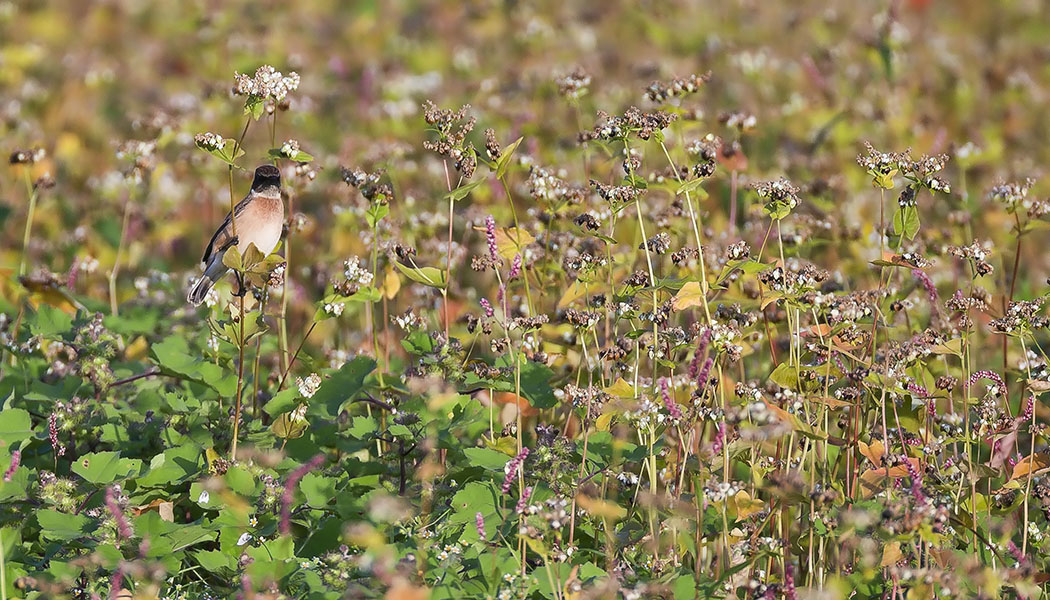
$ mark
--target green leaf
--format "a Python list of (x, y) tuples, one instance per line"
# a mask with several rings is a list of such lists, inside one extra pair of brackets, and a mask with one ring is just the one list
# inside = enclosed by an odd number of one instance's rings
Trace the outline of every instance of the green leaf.
[(279, 392), (264, 405), (263, 410), (272, 417), (291, 411), (297, 407), (299, 403), (300, 395), (297, 388), (291, 387)]
[(791, 389), (795, 389), (799, 383), (797, 370), (787, 363), (780, 363), (768, 377), (783, 388)]
[(324, 380), (318, 390), (310, 401), (310, 412), (328, 418), (337, 416), (343, 403), (353, 398), (363, 389), (365, 378), (376, 368), (376, 360), (366, 356), (358, 356), (346, 363), (328, 379)]
[(350, 428), (347, 431), (351, 436), (358, 439), (363, 439), (378, 430), (378, 426), (374, 418), (366, 416), (353, 417)]
[(387, 204), (375, 203), (366, 212), (366, 221), (370, 228), (374, 228), (389, 212), (389, 205)]
[(502, 179), (506, 173), (510, 165), (510, 161), (517, 148), (524, 138), (520, 137), (503, 149), (501, 154), (496, 163), (496, 175), (497, 179)]
[(406, 265), (395, 261), (393, 264), (408, 278), (418, 283), (437, 288), (444, 288), (446, 285), (446, 279), (444, 270), (433, 267), (417, 267)]
[(30, 325), (30, 328), (33, 334), (48, 338), (54, 338), (63, 333), (70, 331), (72, 324), (72, 317), (63, 311), (48, 304), (41, 304), (37, 310), (36, 317)]
[(675, 192), (676, 195), (698, 193), (702, 199), (707, 197), (707, 192), (700, 186), (704, 183), (705, 179), (701, 178), (691, 180), (687, 181), (678, 186)]
[(207, 551), (198, 551), (193, 553), (194, 557), (203, 568), (213, 573), (219, 574), (223, 574), (234, 569), (235, 565), (234, 557), (218, 550), (211, 550)]
[(510, 457), (505, 453), (487, 448), (480, 448), (474, 447), (465, 449), (464, 452), (472, 466), (480, 467), (490, 471), (503, 472), (504, 468)]
[(121, 458), (119, 452), (98, 452), (81, 456), (72, 463), (71, 470), (89, 482), (98, 485), (104, 485), (128, 476), (141, 465), (141, 460)]
[(309, 473), (302, 478), (299, 487), (303, 494), (308, 505), (314, 508), (322, 508), (326, 506), (333, 500), (336, 495), (336, 485), (337, 479), (316, 473)]
[(25, 410), (18, 408), (9, 408), (4, 410), (0, 411), (0, 445), (8, 446), (14, 443), (33, 436), (30, 414)]
[(644, 190), (648, 188), (648, 184), (645, 179), (637, 175), (627, 175), (624, 179), (624, 185), (630, 186), (639, 189)]
[(136, 480), (137, 485), (141, 487), (161, 486), (180, 483), (199, 474), (204, 464), (202, 449), (191, 445), (187, 445), (169, 449), (164, 452), (153, 457), (147, 473)]
[(69, 514), (50, 509), (41, 509), (34, 512), (41, 529), (41, 536), (46, 539), (61, 541), (73, 540), (83, 538), (87, 533), (91, 519), (82, 515)]
[(458, 187), (443, 197), (446, 201), (450, 200), (454, 202), (463, 199), (475, 189), (484, 183), (485, 179), (481, 179), (465, 185), (463, 185)]
[(286, 153), (280, 148), (277, 148), (268, 150), (268, 157), (275, 159), (286, 159), (301, 163), (306, 163), (314, 160), (313, 156), (300, 150), (296, 150)]
[(252, 116), (253, 120), (258, 120), (263, 114), (265, 110), (265, 98), (252, 94), (246, 98), (243, 114)]
[(185, 338), (181, 336), (171, 336), (151, 346), (150, 351), (155, 364), (159, 366), (164, 374), (169, 375), (202, 383), (211, 387), (222, 396), (230, 396), (234, 394), (236, 389), (236, 374), (205, 360), (197, 353), (191, 353)]
[(913, 205), (898, 207), (894, 214), (893, 221), (894, 230), (900, 235), (902, 235), (913, 240), (918, 233), (920, 228), (920, 221), (917, 207)]
[(224, 477), (225, 481), (232, 491), (244, 497), (251, 497), (255, 495), (258, 486), (255, 476), (244, 467), (239, 466), (235, 466), (228, 469)]
[[(223, 148), (219, 149), (212, 149), (203, 147), (198, 145), (198, 147), (213, 156), (225, 163), (232, 166), (236, 166), (235, 162), (237, 158), (244, 155), (246, 151), (241, 147), (237, 147), (237, 141), (233, 139), (226, 139)], [(235, 146), (237, 148), (236, 155), (231, 154)]]
[(497, 491), (491, 482), (475, 482), (469, 483), (462, 489), (454, 495), (451, 505), (454, 513), (449, 520), (453, 523), (472, 523), (479, 511), (485, 516), (496, 513), (497, 499)]
[(173, 551), (177, 552), (194, 545), (204, 542), (213, 540), (218, 536), (217, 532), (211, 531), (200, 525), (182, 525), (170, 533), (166, 534), (164, 537), (171, 542)]

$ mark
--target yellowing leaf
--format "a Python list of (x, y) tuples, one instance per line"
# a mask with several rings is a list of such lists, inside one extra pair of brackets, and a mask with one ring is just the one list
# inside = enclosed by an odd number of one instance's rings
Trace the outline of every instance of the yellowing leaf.
[(744, 519), (762, 511), (764, 507), (764, 501), (757, 499), (753, 499), (747, 491), (740, 491), (732, 498), (736, 509), (737, 518)]
[(783, 298), (783, 294), (773, 294), (775, 295), (768, 296), (763, 299), (760, 306), (760, 309), (764, 310), (768, 305), (777, 301)]
[(957, 338), (948, 341), (943, 344), (934, 345), (930, 349), (933, 354), (949, 354), (961, 357), (962, 355), (962, 338)]
[(627, 514), (627, 509), (616, 503), (606, 501), (598, 498), (594, 498), (581, 494), (576, 496), (577, 504), (587, 512), (596, 517), (617, 520), (624, 518)]
[(206, 459), (208, 464), (209, 470), (212, 474), (217, 474), (213, 464), (222, 457), (212, 448), (207, 448), (205, 451)]
[(577, 279), (567, 288), (559, 300), (557, 308), (562, 309), (566, 308), (578, 299), (582, 298), (594, 290), (601, 289), (601, 283), (597, 282), (585, 283)]
[(622, 398), (631, 399), (635, 397), (635, 391), (632, 385), (620, 377), (610, 386), (605, 388), (604, 391), (610, 395)]
[[(507, 259), (513, 259), (515, 255), (520, 254), (525, 247), (535, 241), (535, 238), (526, 230), (515, 227), (497, 228), (494, 231), (497, 248), (497, 252), (500, 257)], [(474, 229), (478, 231), (485, 231), (487, 227), (481, 226), (475, 226)]]
[(880, 567), (887, 567), (895, 565), (903, 556), (900, 545), (900, 542), (892, 542), (884, 545)]
[(149, 344), (144, 336), (138, 336), (125, 350), (125, 357), (129, 360), (140, 360), (147, 356), (149, 348)]
[(692, 307), (701, 306), (705, 300), (705, 296), (699, 283), (691, 281), (685, 283), (672, 300), (672, 306), (674, 310), (679, 311)]
[(616, 414), (612, 412), (608, 412), (601, 415), (597, 418), (595, 422), (595, 426), (597, 430), (602, 432), (609, 431), (612, 419)]
[(385, 273), (383, 282), (381, 288), (382, 293), (388, 300), (393, 299), (399, 290), (401, 285), (400, 278), (391, 266), (388, 264), (385, 268)]
[(1050, 469), (1050, 455), (1043, 453), (1038, 453), (1023, 458), (1015, 465), (1010, 480), (1026, 477), (1029, 473), (1038, 474)]
[(308, 424), (306, 420), (302, 419), (297, 420), (290, 417), (291, 413), (282, 413), (271, 425), (271, 431), (278, 437), (284, 439), (295, 439), (301, 437), (306, 431)]
[(498, 254), (502, 257), (508, 259), (513, 259), (515, 255), (522, 253), (523, 249), (536, 240), (528, 231), (515, 227), (496, 229), (496, 239)]
[(881, 441), (874, 441), (870, 445), (862, 441), (858, 441), (858, 446), (861, 454), (867, 458), (876, 466), (881, 466), (884, 454), (885, 454), (885, 447)]

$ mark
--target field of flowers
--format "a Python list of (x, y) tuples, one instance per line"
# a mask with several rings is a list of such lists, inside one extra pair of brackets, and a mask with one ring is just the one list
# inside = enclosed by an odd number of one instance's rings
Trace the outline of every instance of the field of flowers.
[[(184, 2), (6, 0), (0, 8), (0, 248), (0, 598), (314, 599), (813, 599), (1042, 598), (1050, 586), (1050, 302), (1050, 187), (1041, 176), (1050, 160), (1050, 6), (1038, 0), (915, 0), (762, 2), (483, 0)], [(186, 300), (209, 242), (263, 164), (280, 169), (284, 227), (276, 251), (230, 242), (215, 250), (229, 271), (196, 307)]]

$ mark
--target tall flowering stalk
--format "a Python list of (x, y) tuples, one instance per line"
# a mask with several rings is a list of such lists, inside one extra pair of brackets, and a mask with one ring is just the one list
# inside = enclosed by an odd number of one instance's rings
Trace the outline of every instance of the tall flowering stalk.
[(325, 454), (317, 454), (309, 461), (297, 468), (288, 475), (283, 490), (280, 515), (281, 517), (279, 530), (282, 535), (287, 535), (291, 533), (290, 514), (290, 508), (294, 498), (294, 492), (298, 484), (305, 475), (321, 466), (325, 460)]

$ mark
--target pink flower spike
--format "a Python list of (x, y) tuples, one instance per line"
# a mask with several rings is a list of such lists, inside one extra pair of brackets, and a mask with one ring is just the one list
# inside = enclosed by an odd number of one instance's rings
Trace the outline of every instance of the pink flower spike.
[(281, 534), (287, 535), (291, 532), (290, 519), (290, 507), (294, 497), (294, 491), (300, 480), (309, 472), (319, 467), (324, 463), (325, 457), (324, 453), (319, 453), (306, 463), (297, 468), (289, 474), (285, 484), (282, 499), (280, 530)]

